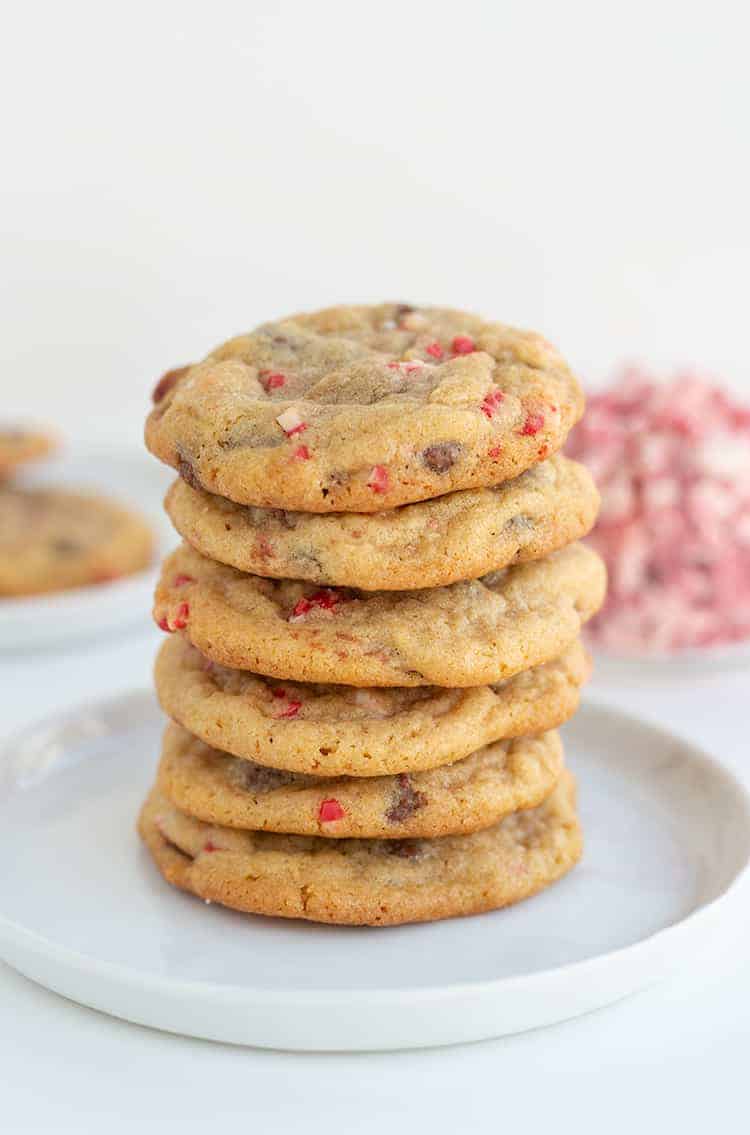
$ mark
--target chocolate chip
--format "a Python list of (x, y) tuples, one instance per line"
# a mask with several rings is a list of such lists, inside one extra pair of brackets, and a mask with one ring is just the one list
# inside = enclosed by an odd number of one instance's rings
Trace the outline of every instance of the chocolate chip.
[(253, 793), (265, 793), (287, 785), (299, 780), (297, 774), (260, 765), (243, 759), (239, 761), (237, 766), (240, 776), (242, 787)]
[(177, 467), (180, 477), (192, 488), (200, 491), (203, 487), (192, 463), (184, 458), (180, 458)]
[(51, 548), (56, 554), (67, 555), (72, 554), (81, 550), (82, 545), (78, 542), (68, 538), (59, 538), (52, 541)]
[(298, 522), (298, 514), (296, 513), (281, 509), (271, 509), (271, 514), (283, 527), (289, 530), (296, 529)]
[(415, 789), (408, 774), (399, 774), (396, 778), (397, 785), (392, 804), (386, 812), (386, 819), (393, 823), (403, 822), (410, 817), (427, 803), (427, 798), (425, 794)]
[(430, 471), (440, 474), (447, 472), (455, 463), (458, 459), (462, 450), (461, 444), (456, 442), (445, 442), (430, 446), (423, 450), (421, 455), (423, 463)]
[(401, 858), (411, 859), (415, 859), (419, 857), (421, 850), (419, 843), (413, 840), (394, 840), (388, 842), (386, 849), (387, 853)]
[(159, 403), (189, 369), (189, 366), (183, 366), (166, 372), (158, 381), (152, 393), (152, 400), (154, 404)]

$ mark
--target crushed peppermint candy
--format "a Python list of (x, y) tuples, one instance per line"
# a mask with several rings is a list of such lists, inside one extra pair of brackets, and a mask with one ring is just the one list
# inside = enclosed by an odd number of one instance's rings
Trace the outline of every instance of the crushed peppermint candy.
[(291, 406), (281, 414), (276, 417), (276, 420), (288, 438), (303, 432), (308, 428), (308, 424), (302, 417), (298, 410)]
[(590, 541), (608, 563), (609, 589), (605, 607), (589, 626), (592, 641), (619, 653), (646, 651), (665, 653), (691, 648), (721, 645), (750, 638), (750, 408), (737, 402), (721, 387), (696, 375), (682, 374), (664, 383), (639, 368), (627, 368), (612, 387), (589, 397), (586, 417), (574, 433), (568, 452), (588, 465), (602, 492), (602, 511)]
[(346, 815), (345, 811), (336, 798), (330, 798), (322, 801), (320, 805), (318, 814), (320, 822), (332, 822), (342, 819)]
[(260, 374), (261, 383), (267, 391), (284, 386), (287, 380), (284, 374), (280, 372), (261, 371)]
[(309, 449), (306, 445), (299, 445), (292, 453), (292, 458), (298, 460), (309, 460), (311, 457), (311, 453)]
[(534, 436), (543, 428), (545, 420), (544, 415), (540, 412), (528, 412), (523, 425), (519, 432), (521, 436)]
[(179, 587), (195, 582), (195, 577), (181, 573), (176, 575), (172, 585), (175, 587)]
[(421, 370), (428, 365), (422, 360), (403, 360), (401, 361), (393, 361), (387, 364), (388, 369), (397, 370), (408, 375)]
[(451, 347), (454, 355), (464, 355), (474, 353), (477, 349), (474, 341), (471, 337), (463, 335), (457, 335), (452, 341)]
[(433, 358), (439, 361), (443, 359), (444, 353), (442, 346), (438, 341), (436, 341), (429, 344), (425, 347), (425, 352)]
[(368, 487), (375, 493), (386, 493), (390, 487), (390, 480), (387, 467), (383, 465), (375, 465), (372, 469), (367, 483)]
[(341, 593), (329, 588), (323, 588), (309, 596), (300, 598), (295, 605), (287, 621), (296, 621), (315, 609), (332, 613), (337, 604), (342, 601)]
[(483, 401), (480, 408), (487, 418), (490, 419), (494, 416), (495, 411), (504, 400), (504, 393), (497, 388), (488, 392)]

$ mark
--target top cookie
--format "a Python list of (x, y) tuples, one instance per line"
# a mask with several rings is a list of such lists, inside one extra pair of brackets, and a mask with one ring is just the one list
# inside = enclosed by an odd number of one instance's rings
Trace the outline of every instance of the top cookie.
[(316, 512), (373, 512), (457, 490), (491, 485), (516, 476), (560, 448), (583, 409), (582, 390), (560, 356), (542, 337), (452, 309), (385, 305), (332, 308), (267, 324), (216, 349), (203, 363), (167, 373), (154, 390), (155, 406), (146, 423), (146, 443), (155, 456), (178, 469), (188, 483), (243, 504)]

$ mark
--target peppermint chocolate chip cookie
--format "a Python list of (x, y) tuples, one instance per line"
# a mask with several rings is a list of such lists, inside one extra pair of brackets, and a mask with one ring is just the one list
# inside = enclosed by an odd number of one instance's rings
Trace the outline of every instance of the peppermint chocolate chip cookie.
[(180, 635), (166, 639), (156, 660), (155, 675), (157, 693), (165, 713), (208, 744), (262, 766), (321, 777), (342, 776), (370, 777), (429, 769), (464, 757), (489, 742), (539, 733), (559, 726), (575, 712), (590, 666), (584, 647), (577, 641), (556, 660), (520, 673), (500, 684), (460, 689), (433, 687), (361, 689), (331, 684), (285, 683), (246, 671), (230, 670), (210, 661)]
[(181, 631), (201, 652), (222, 665), (298, 681), (342, 683), (355, 686), (470, 686), (490, 684), (556, 657), (577, 638), (582, 623), (598, 610), (605, 591), (605, 571), (599, 556), (581, 544), (574, 544), (544, 559), (511, 567), (476, 580), (428, 590), (393, 592), (360, 592), (327, 588), (315, 590), (299, 581), (263, 579), (208, 560), (185, 544), (165, 560), (155, 600), (154, 618), (165, 631)]
[(147, 566), (153, 554), (153, 538), (149, 527), (136, 515), (103, 497), (61, 490), (0, 487), (0, 596), (21, 596), (102, 583), (137, 571)]
[(478, 577), (508, 565), (540, 558), (586, 535), (595, 521), (599, 498), (590, 474), (580, 465), (558, 455), (529, 470), (516, 479), (491, 488), (460, 491), (425, 501), (375, 513), (321, 515), (243, 506), (189, 486), (184, 480), (177, 480), (167, 494), (166, 509), (179, 533), (195, 548), (209, 558), (261, 576), (299, 579), (320, 584), (376, 590), (403, 590), (439, 586)]
[(557, 352), (542, 337), (450, 309), (385, 304), (368, 307), (338, 307), (270, 323), (224, 344), (198, 365), (172, 371), (158, 383), (146, 428), (146, 444), (157, 457), (176, 468), (188, 483), (242, 504), (311, 512), (373, 512), (459, 490), (488, 486), (513, 477), (558, 450), (584, 409), (580, 387)]
[(340, 838), (363, 837), (391, 839), (469, 833), (493, 825), (509, 813), (536, 806), (552, 791), (562, 772), (562, 744), (554, 730), (540, 736), (495, 742), (452, 764), (419, 773), (369, 778), (324, 778), (268, 768), (209, 747), (176, 724), (170, 724), (165, 732), (157, 782), (161, 791), (178, 809), (206, 822), (235, 828)]
[(37, 430), (19, 427), (0, 425), (0, 480), (13, 473), (19, 465), (45, 456), (56, 448), (56, 441), (51, 434)]
[(381, 925), (425, 921), (488, 911), (511, 904), (538, 892), (565, 874), (581, 856), (582, 837), (575, 811), (574, 783), (570, 774), (564, 773), (556, 789), (538, 808), (515, 813), (481, 832), (433, 839), (384, 840), (334, 839), (242, 831), (204, 823), (180, 812), (156, 789), (150, 794), (140, 814), (139, 832), (167, 882), (203, 898), (241, 911), (331, 923)]

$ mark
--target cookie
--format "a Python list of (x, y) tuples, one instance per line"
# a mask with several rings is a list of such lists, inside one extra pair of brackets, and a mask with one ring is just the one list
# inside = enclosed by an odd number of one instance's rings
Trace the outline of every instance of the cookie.
[(149, 526), (136, 515), (103, 497), (54, 489), (27, 489), (0, 487), (0, 596), (22, 596), (103, 583), (145, 568), (152, 559), (153, 539)]
[(56, 447), (56, 441), (50, 433), (18, 427), (0, 426), (0, 480), (13, 473), (16, 467), (29, 461), (38, 459), (52, 452)]
[(271, 768), (210, 748), (177, 724), (170, 724), (165, 731), (157, 781), (160, 790), (178, 809), (206, 822), (235, 828), (340, 838), (357, 837), (396, 839), (470, 833), (495, 824), (509, 813), (537, 806), (551, 793), (562, 772), (562, 745), (555, 731), (532, 737), (495, 742), (454, 763), (415, 774), (364, 778), (320, 778)]
[(265, 766), (319, 776), (378, 776), (429, 769), (464, 757), (489, 742), (543, 732), (564, 723), (578, 708), (581, 686), (589, 676), (589, 656), (577, 641), (558, 659), (523, 672), (497, 685), (458, 689), (434, 687), (359, 689), (343, 685), (286, 683), (246, 671), (230, 670), (210, 661), (179, 635), (164, 641), (156, 661), (154, 681), (163, 711), (211, 746)]
[(155, 405), (146, 424), (146, 444), (157, 457), (176, 468), (188, 483), (242, 504), (311, 512), (373, 512), (459, 490), (487, 486), (512, 478), (559, 449), (584, 408), (581, 389), (559, 354), (541, 337), (451, 309), (386, 305), (333, 308), (266, 324), (217, 348), (203, 363), (167, 373), (154, 390)]
[(261, 832), (247, 832), (209, 825), (180, 813), (159, 791), (152, 791), (141, 812), (138, 829), (161, 873), (169, 883), (208, 900), (246, 912), (331, 923), (381, 925), (433, 920), (494, 910), (528, 897), (560, 878), (576, 863), (582, 853), (582, 836), (575, 810), (574, 779), (566, 771), (552, 794), (538, 808), (512, 814), (493, 826), (476, 833), (429, 840), (335, 840)]
[(518, 479), (487, 489), (466, 490), (376, 513), (322, 515), (247, 507), (193, 488), (179, 478), (167, 493), (165, 507), (178, 532), (196, 549), (209, 558), (261, 576), (298, 579), (331, 586), (346, 586), (372, 590), (404, 590), (439, 586), (477, 577), (512, 564), (540, 558), (586, 535), (596, 519), (599, 497), (591, 477), (584, 467), (558, 455), (522, 474)]
[(605, 569), (597, 554), (581, 544), (574, 544), (544, 559), (511, 567), (476, 580), (428, 590), (392, 592), (362, 592), (327, 589), (314, 590), (300, 581), (263, 579), (208, 560), (185, 544), (165, 560), (156, 593), (154, 618), (165, 631), (179, 630), (204, 654), (223, 665), (297, 681), (342, 683), (355, 686), (488, 685), (558, 656), (577, 637), (582, 623), (599, 609), (605, 591)]

